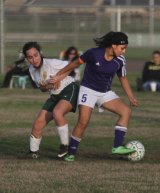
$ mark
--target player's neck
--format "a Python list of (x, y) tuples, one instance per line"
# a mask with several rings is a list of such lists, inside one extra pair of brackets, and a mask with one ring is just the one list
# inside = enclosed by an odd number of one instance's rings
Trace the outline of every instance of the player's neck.
[(105, 60), (110, 61), (114, 58), (113, 54), (113, 50), (111, 48), (107, 48), (106, 47), (104, 56)]

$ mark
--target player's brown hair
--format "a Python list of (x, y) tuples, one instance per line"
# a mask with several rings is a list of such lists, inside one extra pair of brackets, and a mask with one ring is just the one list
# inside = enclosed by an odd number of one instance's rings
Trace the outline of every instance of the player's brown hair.
[(26, 58), (26, 54), (27, 50), (32, 49), (30, 48), (34, 48), (37, 49), (41, 54), (41, 46), (36, 42), (29, 42), (25, 43), (22, 49), (22, 52)]
[(94, 40), (97, 46), (100, 47), (106, 47), (104, 48), (111, 47), (113, 44), (118, 45), (123, 45), (128, 44), (128, 37), (125, 33), (121, 32), (114, 32), (112, 31), (99, 38), (95, 38)]

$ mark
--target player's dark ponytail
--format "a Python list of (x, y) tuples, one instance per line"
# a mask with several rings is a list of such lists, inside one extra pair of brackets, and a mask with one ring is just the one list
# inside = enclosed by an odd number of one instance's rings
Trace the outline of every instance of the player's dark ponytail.
[(103, 36), (99, 38), (95, 38), (94, 40), (96, 44), (96, 46), (101, 47), (106, 47), (104, 48), (111, 47), (113, 44), (118, 45), (123, 45), (128, 44), (128, 37), (125, 33), (121, 32), (114, 32), (112, 31)]
[(111, 41), (112, 35), (113, 37), (114, 32), (110, 31), (112, 32), (110, 32), (103, 36), (99, 38), (95, 38), (94, 40), (96, 44), (96, 46), (101, 47), (110, 47), (112, 45)]
[(41, 46), (36, 42), (28, 42), (24, 44), (22, 51), (25, 57), (26, 57), (26, 53), (29, 49), (33, 48), (37, 49), (41, 54)]

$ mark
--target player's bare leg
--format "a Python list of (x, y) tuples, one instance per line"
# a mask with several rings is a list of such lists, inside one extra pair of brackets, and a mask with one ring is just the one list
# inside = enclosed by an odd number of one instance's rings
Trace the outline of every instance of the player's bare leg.
[(38, 114), (34, 121), (31, 134), (30, 137), (30, 151), (32, 152), (32, 156), (33, 158), (37, 158), (38, 157), (37, 152), (39, 149), (40, 144), (42, 136), (43, 129), (53, 118), (53, 117), (52, 113), (45, 110), (41, 110)]
[(86, 128), (90, 119), (92, 112), (93, 109), (89, 107), (80, 105), (79, 108), (79, 115), (78, 122), (72, 133), (71, 140), (70, 138), (70, 143), (69, 147), (68, 154), (65, 158), (66, 161), (74, 161), (76, 152), (78, 148), (78, 146), (80, 142)]
[(60, 100), (56, 106), (55, 107), (53, 111), (53, 115), (56, 125), (57, 129), (60, 139), (61, 143), (58, 155), (59, 159), (60, 158), (64, 157), (68, 152), (69, 136), (69, 131), (67, 122), (65, 118), (65, 114), (66, 114), (72, 110), (72, 106), (71, 103), (66, 100)]
[(131, 109), (120, 99), (114, 99), (113, 101), (107, 102), (102, 105), (103, 107), (104, 108), (110, 111), (119, 115), (119, 118), (116, 124), (115, 129), (115, 135), (114, 144), (112, 149), (112, 153), (117, 154), (127, 154), (133, 152), (133, 150), (126, 148), (123, 145), (124, 138), (127, 130), (129, 120), (131, 116)]
[(114, 99), (114, 100), (107, 102), (102, 105), (103, 107), (104, 108), (110, 111), (119, 115), (119, 118), (117, 122), (117, 125), (122, 125), (120, 126), (128, 127), (128, 123), (131, 116), (131, 109), (120, 99)]
[(79, 108), (79, 115), (77, 124), (72, 133), (72, 136), (79, 138), (83, 138), (82, 137), (87, 126), (91, 116), (92, 112), (93, 109), (87, 106), (80, 105)]
[(41, 138), (43, 130), (43, 129), (53, 118), (53, 117), (52, 113), (45, 110), (41, 110), (38, 114), (34, 121), (31, 134), (35, 136), (33, 137), (40, 138)]

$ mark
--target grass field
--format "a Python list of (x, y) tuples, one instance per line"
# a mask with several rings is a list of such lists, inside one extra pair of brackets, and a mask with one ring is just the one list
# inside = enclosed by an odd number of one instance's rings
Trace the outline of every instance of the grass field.
[[(141, 104), (140, 108), (133, 108), (133, 114), (129, 126), (129, 130), (126, 137), (125, 142), (135, 139), (141, 141), (144, 145), (146, 149), (146, 154), (144, 159), (137, 163), (133, 163), (118, 157), (111, 156), (111, 150), (114, 133), (113, 129), (117, 116), (109, 112), (100, 113), (95, 109), (84, 138), (81, 143), (76, 159), (75, 163), (68, 163), (57, 160), (56, 156), (59, 145), (59, 140), (56, 132), (54, 122), (50, 123), (44, 131), (41, 147), (41, 156), (39, 160), (31, 160), (28, 154), (29, 136), (33, 120), (36, 114), (41, 107), (43, 103), (49, 94), (42, 93), (38, 90), (26, 89), (27, 90), (15, 89), (11, 90), (5, 89), (0, 89), (0, 168), (0, 193), (90, 193), (160, 193), (160, 187), (159, 181), (160, 177), (160, 153), (159, 155), (160, 142), (159, 138), (160, 134), (160, 100), (159, 93), (153, 93), (147, 92), (135, 93)], [(113, 86), (114, 90), (128, 103), (127, 99), (120, 87), (116, 79)], [(76, 122), (77, 114), (70, 113), (67, 117), (70, 127), (72, 129)], [(135, 79), (137, 75), (129, 73), (129, 78), (132, 86), (135, 90)]]

